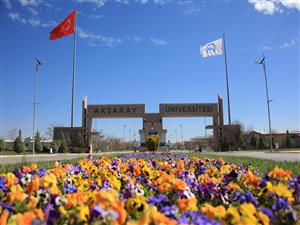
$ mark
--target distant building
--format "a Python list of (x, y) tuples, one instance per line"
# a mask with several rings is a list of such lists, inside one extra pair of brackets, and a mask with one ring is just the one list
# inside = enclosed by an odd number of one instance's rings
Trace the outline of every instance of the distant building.
[[(269, 140), (270, 134), (265, 132), (257, 131), (251, 131), (249, 132), (243, 132), (242, 135), (244, 139), (245, 145), (246, 143), (246, 148), (249, 149), (253, 148), (250, 143), (251, 143), (251, 137), (254, 136), (255, 136), (258, 141), (261, 135), (262, 136), (265, 142), (266, 146), (266, 148), (270, 148)], [(279, 144), (279, 148), (284, 148), (287, 134), (286, 132), (276, 132), (272, 133), (272, 136), (274, 144), (277, 143)], [(300, 146), (300, 131), (293, 131), (289, 132), (289, 135), (291, 143), (291, 148), (299, 148)]]

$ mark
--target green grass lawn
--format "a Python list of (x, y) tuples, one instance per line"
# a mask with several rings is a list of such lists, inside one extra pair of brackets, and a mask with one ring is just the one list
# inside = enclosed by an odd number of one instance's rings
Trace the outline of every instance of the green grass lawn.
[[(204, 157), (215, 159), (222, 158), (226, 161), (231, 162), (235, 164), (241, 163), (245, 166), (250, 165), (256, 168), (256, 170), (262, 174), (262, 175), (267, 172), (273, 169), (277, 166), (281, 168), (291, 170), (293, 176), (300, 174), (300, 162), (278, 162), (270, 160), (253, 158), (247, 157), (225, 156), (220, 156), (207, 153), (189, 153), (188, 156), (201, 158)], [(17, 168), (21, 168), (26, 165), (30, 165), (31, 163), (25, 161), (19, 164), (7, 165), (0, 165), (0, 173), (5, 173), (14, 171)], [(37, 162), (38, 168), (44, 168), (48, 169), (53, 167), (54, 161), (48, 161), (46, 162)], [(77, 157), (79, 158), (68, 160), (61, 160), (62, 163), (67, 163), (78, 164), (78, 160), (84, 157)], [(123, 155), (122, 153), (114, 155), (107, 155), (108, 158), (120, 157)], [(96, 159), (103, 156), (95, 155)]]
[(246, 165), (251, 165), (253, 166), (262, 174), (273, 169), (277, 166), (283, 169), (292, 171), (292, 175), (299, 175), (300, 173), (300, 162), (279, 162), (271, 160), (254, 158), (250, 157), (224, 156), (220, 156), (207, 153), (190, 153), (189, 156), (200, 157), (206, 157), (210, 158), (217, 159), (221, 157), (226, 161), (231, 162), (235, 164), (241, 163), (245, 166)]

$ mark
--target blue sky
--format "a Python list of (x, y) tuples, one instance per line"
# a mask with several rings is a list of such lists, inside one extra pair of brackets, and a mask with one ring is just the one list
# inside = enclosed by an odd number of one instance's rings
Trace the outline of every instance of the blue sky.
[[(48, 62), (40, 68), (38, 88), (37, 128), (43, 133), (51, 124), (68, 126), (70, 124), (73, 35), (54, 41), (49, 41), (49, 32), (72, 11), (75, 6), (78, 10), (77, 57), (77, 69), (75, 107), (75, 125), (81, 125), (81, 100), (86, 94), (90, 104), (137, 103), (146, 104), (146, 112), (158, 112), (160, 103), (216, 102), (218, 93), (224, 97), (225, 122), (227, 122), (227, 104), (224, 60), (223, 56), (200, 58), (199, 46), (217, 39), (225, 32), (228, 58), (232, 120), (239, 120), (248, 128), (267, 131), (268, 127), (265, 87), (262, 67), (253, 62), (262, 58), (263, 52), (267, 57), (267, 64), (270, 98), (274, 100), (271, 104), (272, 127), (276, 130), (299, 130), (300, 121), (299, 114), (299, 69), (299, 21), (300, 1), (251, 0), (247, 1), (193, 1), (137, 0), (127, 1), (81, 0), (61, 3), (57, 1), (35, 0), (1, 0), (0, 51), (1, 99), (0, 136), (8, 137), (11, 130), (20, 127), (27, 136), (32, 133), (32, 121), (35, 67), (35, 56)], [(173, 118), (164, 120), (164, 127), (169, 130), (168, 139), (175, 140), (177, 131), (178, 141), (181, 137), (179, 124), (183, 125), (184, 140), (194, 136), (204, 135), (204, 118)], [(124, 124), (126, 124), (126, 138), (132, 137), (142, 125), (141, 119), (98, 119), (93, 126), (107, 134), (122, 137)], [(206, 123), (210, 125), (211, 119), (207, 118)]]

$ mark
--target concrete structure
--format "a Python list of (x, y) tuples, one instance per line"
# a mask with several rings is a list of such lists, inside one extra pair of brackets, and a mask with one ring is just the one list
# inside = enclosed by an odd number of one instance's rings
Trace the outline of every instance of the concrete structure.
[(161, 143), (159, 144), (163, 147), (166, 143), (166, 134), (167, 130), (163, 129), (162, 117), (212, 117), (213, 121), (212, 125), (206, 127), (213, 129), (213, 150), (220, 150), (222, 137), (223, 119), (223, 99), (218, 95), (218, 103), (207, 103), (175, 104), (160, 104), (160, 108), (159, 113), (145, 113), (145, 104), (124, 104), (102, 105), (87, 105), (87, 97), (85, 96), (82, 103), (82, 128), (84, 131), (84, 137), (92, 152), (92, 138), (93, 134), (92, 129), (92, 122), (94, 118), (143, 118), (143, 129), (139, 130), (141, 144), (144, 145), (149, 132), (156, 132), (160, 137)]

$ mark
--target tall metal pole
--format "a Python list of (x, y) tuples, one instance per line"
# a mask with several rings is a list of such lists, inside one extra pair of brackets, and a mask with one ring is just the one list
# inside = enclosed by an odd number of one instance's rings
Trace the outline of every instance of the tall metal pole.
[(35, 153), (35, 123), (36, 113), (37, 97), (37, 92), (38, 72), (39, 66), (46, 63), (46, 61), (41, 61), (36, 58), (36, 68), (35, 81), (35, 85), (34, 100), (33, 104), (34, 108), (33, 113), (33, 135), (32, 133), (33, 139), (33, 156)]
[(205, 133), (205, 138), (204, 143), (205, 141), (204, 146), (206, 150), (207, 144), (207, 136), (206, 123), (206, 117), (204, 117)]
[(230, 105), (229, 87), (228, 74), (228, 66), (227, 61), (226, 46), (225, 39), (225, 35), (223, 32), (223, 38), (224, 50), (225, 62), (226, 78), (227, 90), (227, 94), (228, 110), (228, 122), (230, 126), (231, 124), (231, 120)]
[(33, 142), (32, 147), (33, 145), (32, 153), (34, 156), (35, 152), (35, 124), (36, 110), (36, 106), (37, 102), (36, 104), (37, 96), (37, 88), (38, 74), (38, 70), (39, 66), (38, 62), (36, 62), (36, 66), (35, 81), (35, 87), (34, 98), (33, 107), (34, 105), (33, 114), (33, 131), (32, 135), (33, 139)]
[(182, 124), (179, 125), (181, 129), (181, 141), (183, 144), (183, 128)]
[(273, 151), (273, 147), (272, 134), (271, 124), (270, 107), (270, 102), (273, 101), (269, 99), (268, 86), (267, 79), (267, 75), (265, 61), (266, 58), (263, 53), (263, 59), (259, 62), (255, 62), (262, 65), (263, 66), (265, 81), (266, 94), (267, 100), (268, 115), (269, 129), (269, 137), (270, 141), (269, 139), (270, 147), (271, 151)]
[(76, 26), (77, 26), (76, 17), (78, 16), (75, 16), (75, 20), (74, 37), (74, 42), (73, 59), (73, 68), (72, 85), (72, 97), (71, 114), (71, 127), (73, 127), (74, 108), (74, 98), (75, 92), (74, 94), (75, 90), (75, 77), (76, 67), (75, 69), (76, 63), (76, 29), (77, 31)]

